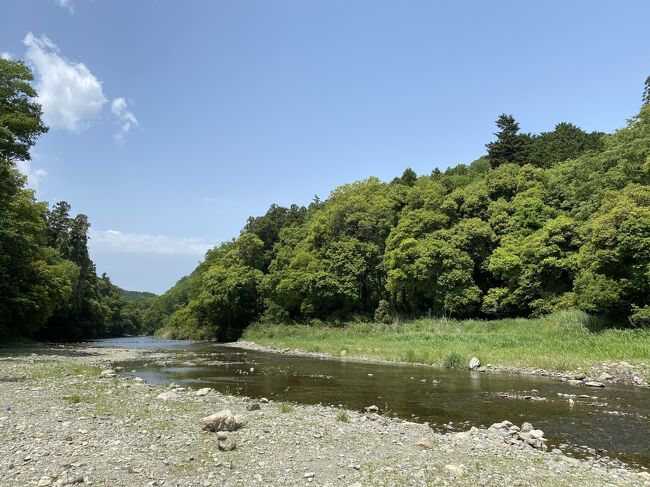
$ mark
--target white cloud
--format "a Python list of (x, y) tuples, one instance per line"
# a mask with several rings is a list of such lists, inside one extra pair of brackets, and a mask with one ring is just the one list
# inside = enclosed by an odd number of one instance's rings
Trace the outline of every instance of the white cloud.
[(33, 167), (33, 163), (26, 161), (17, 161), (16, 165), (20, 172), (27, 176), (27, 186), (33, 189), (37, 190), (40, 184), (44, 179), (47, 175), (47, 172), (43, 169)]
[(214, 246), (198, 238), (175, 237), (160, 235), (156, 235), (125, 233), (116, 230), (98, 231), (90, 230), (90, 245), (94, 250), (131, 253), (168, 254), (191, 255), (198, 255), (202, 256)]
[(3, 52), (0, 52), (0, 59), (8, 60), (12, 59), (13, 56), (9, 52), (5, 51), (1, 51)]
[(101, 83), (88, 69), (83, 63), (74, 63), (61, 56), (57, 47), (51, 40), (44, 36), (37, 38), (29, 32), (23, 41), (27, 48), (26, 57), (33, 64), (37, 71), (39, 80), (36, 88), (39, 94), (38, 100), (43, 106), (45, 123), (54, 129), (63, 129), (74, 133), (78, 133), (86, 129), (99, 114), (107, 100), (103, 93)]
[(111, 109), (112, 113), (120, 125), (119, 131), (113, 136), (116, 143), (120, 145), (124, 144), (126, 136), (132, 127), (139, 125), (137, 118), (129, 108), (128, 103), (124, 98), (121, 97), (114, 99), (111, 105)]
[(67, 9), (71, 15), (74, 13), (74, 6), (72, 2), (72, 0), (55, 0), (56, 4), (63, 8)]

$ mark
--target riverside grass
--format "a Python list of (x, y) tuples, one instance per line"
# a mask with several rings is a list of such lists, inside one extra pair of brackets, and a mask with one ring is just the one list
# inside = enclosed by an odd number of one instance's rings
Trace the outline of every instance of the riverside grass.
[(327, 353), (337, 356), (363, 357), (375, 359), (444, 366), (450, 362), (450, 357), (460, 356), (466, 365), (472, 356), (478, 356), (482, 362), (501, 366), (534, 367), (560, 371), (570, 371), (606, 362), (625, 361), (631, 364), (650, 363), (650, 329), (628, 329), (608, 328), (606, 322), (579, 311), (563, 311), (538, 318), (514, 318), (495, 320), (471, 320), (421, 319), (393, 325), (355, 322), (344, 325), (256, 324), (246, 330), (242, 338), (266, 346), (298, 349), (306, 351)]

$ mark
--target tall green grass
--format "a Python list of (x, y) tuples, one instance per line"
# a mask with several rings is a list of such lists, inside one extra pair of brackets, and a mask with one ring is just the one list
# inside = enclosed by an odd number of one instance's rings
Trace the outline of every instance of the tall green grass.
[(441, 365), (451, 356), (455, 366), (461, 358), (465, 366), (472, 356), (477, 356), (485, 364), (537, 367), (553, 370), (572, 370), (593, 365), (598, 362), (623, 360), (632, 363), (650, 363), (650, 330), (609, 328), (605, 322), (579, 311), (563, 311), (539, 318), (518, 318), (494, 320), (469, 320), (421, 319), (398, 325), (387, 325), (376, 323), (352, 323), (346, 326), (265, 324), (256, 324), (246, 329), (243, 338), (264, 345), (330, 353), (335, 356), (358, 356), (395, 361)]

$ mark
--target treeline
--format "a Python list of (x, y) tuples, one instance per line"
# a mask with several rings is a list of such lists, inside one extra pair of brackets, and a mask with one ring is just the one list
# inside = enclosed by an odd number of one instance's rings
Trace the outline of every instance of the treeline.
[(143, 319), (148, 331), (163, 327), (169, 336), (234, 339), (253, 321), (288, 321), (374, 319), (390, 323), (399, 317), (439, 316), (474, 317), (540, 316), (561, 309), (578, 308), (630, 326), (650, 326), (650, 77), (641, 111), (624, 128), (609, 136), (599, 132), (588, 133), (569, 123), (559, 123), (553, 131), (539, 134), (522, 134), (514, 117), (502, 114), (497, 121), (496, 139), (486, 145), (487, 154), (470, 164), (418, 176), (409, 169), (389, 183), (373, 178), (339, 187), (324, 202), (316, 199), (307, 207), (273, 205), (264, 216), (250, 218), (238, 238), (209, 251), (204, 262), (163, 295), (153, 300)]
[(130, 299), (105, 275), (97, 276), (95, 267), (88, 254), (88, 218), (82, 214), (71, 216), (69, 203), (59, 202), (51, 210), (45, 202), (38, 202), (33, 191), (26, 188), (26, 178), (16, 169), (16, 161), (30, 160), (29, 150), (39, 136), (48, 130), (42, 122), (42, 108), (34, 101), (36, 94), (30, 84), (33, 78), (29, 68), (19, 61), (0, 59), (0, 343), (9, 339), (32, 338), (55, 340), (68, 340), (137, 333), (141, 326), (140, 315), (145, 307)]

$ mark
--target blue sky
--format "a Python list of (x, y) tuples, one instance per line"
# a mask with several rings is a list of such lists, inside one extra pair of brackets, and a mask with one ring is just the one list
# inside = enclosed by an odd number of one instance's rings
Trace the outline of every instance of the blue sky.
[(374, 175), (389, 181), (409, 165), (419, 174), (478, 158), (494, 131), (494, 121), (501, 112), (513, 113), (525, 131), (551, 130), (556, 122), (571, 121), (586, 130), (615, 130), (638, 110), (644, 80), (650, 73), (650, 1), (562, 1), (548, 2), (496, 1), (306, 1), (4, 0), (0, 18), (0, 54), (26, 59), (35, 69), (50, 130), (34, 147), (30, 173), (39, 198), (52, 202), (65, 199), (92, 220), (91, 251), (99, 272), (108, 272), (115, 283), (128, 289), (162, 292), (194, 268), (208, 247), (236, 236), (249, 215), (263, 214), (270, 204), (307, 204), (316, 193), (323, 199), (335, 186)]

